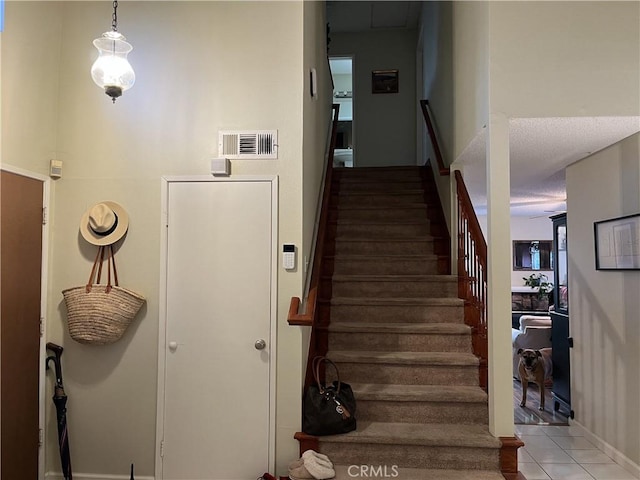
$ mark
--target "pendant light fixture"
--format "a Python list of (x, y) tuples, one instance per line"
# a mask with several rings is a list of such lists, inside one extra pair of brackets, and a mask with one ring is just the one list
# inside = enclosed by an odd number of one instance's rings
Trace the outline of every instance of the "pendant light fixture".
[(118, 0), (113, 0), (112, 30), (104, 33), (101, 37), (94, 40), (93, 43), (99, 52), (99, 56), (92, 66), (91, 71), (91, 75), (95, 83), (99, 86), (104, 89), (105, 93), (111, 97), (114, 103), (119, 96), (125, 91), (132, 87), (135, 81), (135, 74), (127, 59), (127, 55), (133, 48), (126, 40), (124, 36), (117, 31), (117, 16)]

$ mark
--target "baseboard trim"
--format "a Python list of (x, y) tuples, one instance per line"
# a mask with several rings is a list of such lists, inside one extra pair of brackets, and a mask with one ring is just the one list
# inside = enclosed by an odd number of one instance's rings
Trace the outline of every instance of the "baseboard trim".
[(569, 422), (572, 427), (578, 427), (589, 441), (594, 444), (607, 455), (615, 461), (619, 465), (637, 478), (640, 478), (640, 466), (627, 457), (621, 452), (598, 436), (591, 432), (586, 427), (576, 420), (570, 420)]
[[(74, 480), (130, 480), (130, 473), (125, 475), (109, 475), (99, 474), (79, 473), (73, 472), (73, 476)], [(47, 472), (45, 475), (45, 480), (64, 480), (63, 474), (59, 472)], [(135, 474), (135, 480), (155, 480), (155, 476), (142, 476)]]

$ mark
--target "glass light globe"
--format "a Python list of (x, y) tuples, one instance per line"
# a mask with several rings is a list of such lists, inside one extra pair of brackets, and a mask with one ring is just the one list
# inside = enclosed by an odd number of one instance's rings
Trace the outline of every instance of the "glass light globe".
[(127, 55), (133, 48), (126, 40), (123, 35), (115, 31), (105, 32), (100, 38), (94, 40), (93, 43), (99, 52), (99, 56), (91, 67), (91, 75), (95, 83), (104, 89), (106, 94), (112, 98), (113, 102), (125, 91), (132, 87), (135, 81), (135, 74), (127, 59)]

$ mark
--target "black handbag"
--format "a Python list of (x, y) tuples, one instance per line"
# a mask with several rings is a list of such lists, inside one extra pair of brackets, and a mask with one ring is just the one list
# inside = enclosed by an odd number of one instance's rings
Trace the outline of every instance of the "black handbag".
[[(346, 433), (356, 429), (356, 401), (350, 385), (340, 381), (338, 368), (332, 361), (325, 357), (315, 357), (312, 362), (312, 368), (315, 384), (309, 386), (304, 398), (303, 409), (303, 432), (312, 435), (320, 436)], [(320, 369), (323, 364), (330, 364), (335, 370), (337, 379), (330, 385), (320, 381)]]

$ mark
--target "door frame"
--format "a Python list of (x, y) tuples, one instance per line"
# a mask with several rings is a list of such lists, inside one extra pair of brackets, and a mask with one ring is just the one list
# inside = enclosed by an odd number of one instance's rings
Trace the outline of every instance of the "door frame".
[(47, 317), (48, 312), (47, 308), (48, 274), (48, 266), (50, 210), (50, 199), (51, 179), (47, 176), (3, 163), (0, 166), (0, 170), (40, 181), (43, 185), (43, 201), (44, 216), (42, 232), (40, 312), (41, 318), (41, 330), (39, 350), (40, 368), (38, 378), (39, 404), (38, 409), (40, 436), (40, 445), (38, 453), (38, 480), (45, 480), (45, 453), (47, 436), (45, 430), (46, 421), (45, 417), (46, 391), (46, 372), (44, 367), (46, 359)]
[(161, 204), (160, 263), (158, 351), (157, 409), (155, 459), (155, 477), (158, 478), (162, 471), (162, 442), (164, 437), (165, 391), (165, 377), (167, 314), (167, 272), (169, 188), (172, 183), (233, 182), (258, 182), (271, 184), (272, 217), (271, 226), (272, 255), (271, 262), (271, 301), (269, 386), (269, 438), (268, 443), (269, 471), (273, 471), (275, 467), (276, 409), (276, 389), (277, 315), (278, 231), (278, 175), (259, 176), (245, 175), (222, 177), (191, 175), (189, 176), (161, 176)]
[(355, 168), (357, 164), (356, 159), (357, 154), (356, 151), (357, 147), (356, 128), (356, 99), (357, 95), (355, 82), (356, 60), (356, 55), (352, 53), (346, 53), (344, 54), (340, 54), (328, 55), (328, 58), (330, 74), (333, 76), (330, 66), (330, 62), (332, 59), (339, 60), (341, 59), (346, 60), (350, 60), (351, 64), (351, 74), (352, 82), (351, 80), (352, 96), (352, 114), (351, 127), (352, 149), (352, 167)]

